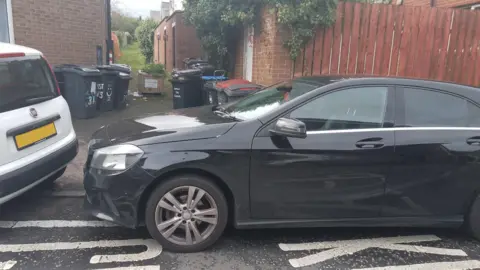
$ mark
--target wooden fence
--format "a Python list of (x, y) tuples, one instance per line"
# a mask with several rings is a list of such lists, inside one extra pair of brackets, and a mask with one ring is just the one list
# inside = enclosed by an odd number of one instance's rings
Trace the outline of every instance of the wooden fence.
[(295, 75), (314, 75), (339, 74), (351, 75), (356, 74), (364, 74), (424, 78), (446, 81), (450, 81), (470, 85), (480, 86), (480, 12), (468, 10), (374, 4), (346, 3), (340, 2), (337, 11), (337, 20), (332, 27), (318, 30), (315, 36), (295, 62)]

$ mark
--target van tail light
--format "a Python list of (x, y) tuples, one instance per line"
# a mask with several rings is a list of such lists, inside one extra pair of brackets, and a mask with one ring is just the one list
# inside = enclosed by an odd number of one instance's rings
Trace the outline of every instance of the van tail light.
[(45, 57), (46, 56), (42, 56), (43, 60), (44, 59), (48, 66), (50, 70), (52, 77), (54, 80), (57, 91), (60, 96), (61, 94), (61, 93), (58, 81), (57, 80), (54, 72), (51, 65), (50, 65), (48, 61)]
[(0, 58), (7, 58), (20, 57), (24, 57), (26, 56), (25, 53), (0, 53)]

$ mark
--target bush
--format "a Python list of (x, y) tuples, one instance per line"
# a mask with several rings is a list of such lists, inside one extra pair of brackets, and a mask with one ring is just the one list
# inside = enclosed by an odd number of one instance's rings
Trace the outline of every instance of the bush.
[(151, 63), (153, 58), (154, 32), (157, 26), (157, 22), (151, 19), (148, 19), (141, 22), (141, 23), (135, 31), (135, 36), (138, 41), (139, 41), (140, 49), (146, 60), (146, 63)]
[(163, 64), (147, 64), (143, 69), (142, 71), (156, 77), (160, 77), (165, 75), (165, 68)]

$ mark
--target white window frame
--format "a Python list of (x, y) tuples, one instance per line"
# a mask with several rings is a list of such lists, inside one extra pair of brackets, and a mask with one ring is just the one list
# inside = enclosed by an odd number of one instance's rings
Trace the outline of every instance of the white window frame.
[(6, 0), (7, 16), (7, 20), (9, 35), (9, 42), (13, 44), (14, 42), (15, 44), (14, 30), (13, 25), (13, 21), (12, 4), (12, 0)]

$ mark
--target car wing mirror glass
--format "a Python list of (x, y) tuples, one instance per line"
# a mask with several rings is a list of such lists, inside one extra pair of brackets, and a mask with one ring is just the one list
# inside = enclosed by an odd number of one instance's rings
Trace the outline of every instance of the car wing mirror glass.
[(306, 124), (301, 121), (295, 119), (285, 118), (279, 118), (275, 124), (275, 126), (269, 131), (272, 135), (288, 137), (299, 138), (305, 138), (307, 137), (306, 128)]

